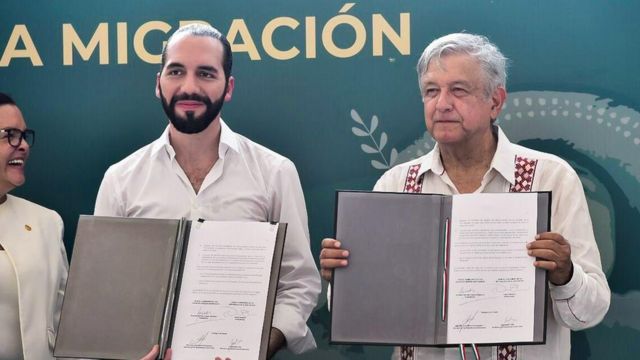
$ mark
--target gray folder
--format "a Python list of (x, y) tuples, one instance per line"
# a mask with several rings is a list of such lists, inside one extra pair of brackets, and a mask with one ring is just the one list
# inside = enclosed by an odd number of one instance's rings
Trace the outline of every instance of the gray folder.
[[(338, 191), (336, 195), (336, 206), (335, 235), (350, 252), (349, 267), (334, 270), (332, 285), (330, 342), (337, 344), (361, 344), (439, 346), (453, 345), (447, 343), (447, 323), (440, 318), (443, 301), (443, 240), (445, 218), (450, 217), (452, 197), (438, 194), (418, 194), (351, 191)], [(547, 289), (546, 274), (544, 270), (537, 269), (535, 281), (534, 340), (528, 344), (544, 343), (546, 334), (546, 307)], [(539, 192), (537, 232), (548, 231), (550, 222), (551, 192)], [(521, 195), (513, 192), (514, 197)]]
[[(186, 220), (145, 219), (84, 216), (79, 219), (74, 248), (54, 353), (55, 357), (117, 359), (139, 359), (149, 351), (154, 344), (161, 344), (162, 356), (171, 336), (172, 314), (177, 305), (183, 256), (188, 245), (188, 236), (191, 222)], [(260, 359), (266, 359), (267, 350), (286, 229), (286, 223), (279, 224), (272, 265), (267, 304), (263, 326)]]

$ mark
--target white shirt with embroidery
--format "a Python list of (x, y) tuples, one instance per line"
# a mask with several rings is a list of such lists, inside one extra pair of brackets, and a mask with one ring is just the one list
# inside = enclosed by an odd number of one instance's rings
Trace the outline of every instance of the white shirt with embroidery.
[(159, 139), (140, 149), (108, 169), (105, 174), (97, 197), (94, 214), (105, 216), (160, 218), (181, 218), (213, 220), (275, 221), (288, 223), (287, 233), (272, 325), (285, 335), (288, 349), (297, 354), (317, 347), (314, 338), (306, 322), (316, 303), (321, 288), (319, 274), (311, 253), (306, 208), (301, 186), (296, 168), (290, 160), (232, 131), (221, 119), (219, 158), (205, 178), (197, 195), (183, 170), (176, 161), (175, 152), (169, 142), (168, 127)]
[[(595, 240), (588, 208), (582, 185), (576, 173), (567, 162), (554, 155), (526, 148), (510, 142), (502, 131), (498, 128), (498, 144), (490, 169), (484, 176), (477, 193), (493, 193), (508, 192), (511, 185), (515, 184), (514, 171), (515, 155), (538, 161), (534, 176), (532, 191), (552, 191), (551, 231), (561, 234), (570, 244), (574, 272), (569, 282), (561, 287), (549, 283), (550, 293), (548, 304), (546, 345), (517, 346), (517, 360), (542, 359), (570, 359), (570, 330), (579, 330), (594, 326), (602, 320), (608, 310), (610, 302), (610, 290), (602, 269), (599, 251)], [(388, 170), (376, 183), (373, 191), (403, 192), (409, 166), (421, 164), (418, 176), (423, 175), (422, 193), (457, 194), (457, 190), (445, 171), (440, 157), (438, 145), (426, 155)], [(459, 349), (455, 348), (444, 349), (440, 348), (415, 347), (415, 359), (460, 359)], [(496, 359), (496, 347), (480, 347), (481, 359)], [(395, 349), (392, 359), (400, 359), (399, 349)], [(471, 350), (467, 347), (467, 355), (472, 357)]]

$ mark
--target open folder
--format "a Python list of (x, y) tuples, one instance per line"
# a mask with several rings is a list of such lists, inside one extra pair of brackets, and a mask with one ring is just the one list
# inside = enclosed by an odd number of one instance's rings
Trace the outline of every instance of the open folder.
[(350, 253), (348, 267), (334, 270), (332, 285), (331, 310), (331, 343), (345, 343), (438, 346), (461, 344), (544, 343), (546, 334), (546, 307), (547, 291), (546, 272), (533, 266), (534, 258), (527, 256), (526, 244), (534, 240), (535, 234), (549, 230), (551, 196), (550, 192), (451, 195), (338, 191), (336, 208), (336, 237)]
[(168, 346), (172, 348), (174, 360), (212, 359), (217, 356), (239, 359), (266, 359), (280, 266), (287, 225), (258, 222), (222, 222), (80, 216), (54, 353), (55, 357), (69, 357), (115, 359), (139, 359), (156, 344), (161, 344), (161, 355)]

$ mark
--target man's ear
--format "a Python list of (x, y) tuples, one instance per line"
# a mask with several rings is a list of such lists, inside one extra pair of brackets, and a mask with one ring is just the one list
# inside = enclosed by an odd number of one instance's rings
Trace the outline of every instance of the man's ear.
[(160, 77), (161, 73), (159, 71), (156, 76), (156, 80), (155, 93), (156, 97), (161, 98), (160, 89)]
[(497, 119), (502, 109), (507, 97), (507, 93), (505, 88), (500, 86), (493, 93), (491, 97), (492, 106), (491, 107), (491, 119)]
[(230, 76), (227, 83), (227, 88), (226, 93), (224, 99), (225, 102), (227, 102), (231, 100), (235, 84), (235, 78), (232, 76)]

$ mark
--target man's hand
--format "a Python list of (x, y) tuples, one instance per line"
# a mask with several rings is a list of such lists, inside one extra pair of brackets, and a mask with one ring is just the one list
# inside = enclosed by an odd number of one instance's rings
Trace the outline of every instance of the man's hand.
[(286, 339), (283, 333), (278, 329), (272, 326), (269, 342), (267, 354), (267, 359), (271, 359), (279, 349), (286, 345)]
[(550, 282), (555, 285), (563, 285), (569, 282), (573, 273), (573, 267), (571, 259), (571, 251), (570, 244), (565, 240), (563, 236), (557, 233), (549, 232), (545, 232), (536, 235), (536, 240), (527, 244), (528, 254), (537, 258), (534, 262), (534, 266), (548, 271)]
[[(142, 358), (139, 360), (156, 360), (157, 357), (159, 353), (159, 345), (154, 345), (150, 352), (147, 354)], [(172, 355), (171, 350), (172, 349), (167, 349), (165, 353), (165, 355), (164, 359), (167, 360), (171, 360)]]
[(349, 251), (341, 249), (341, 244), (338, 240), (329, 238), (322, 239), (322, 249), (320, 255), (321, 277), (328, 281), (331, 281), (333, 269), (337, 268), (346, 267), (348, 264)]

